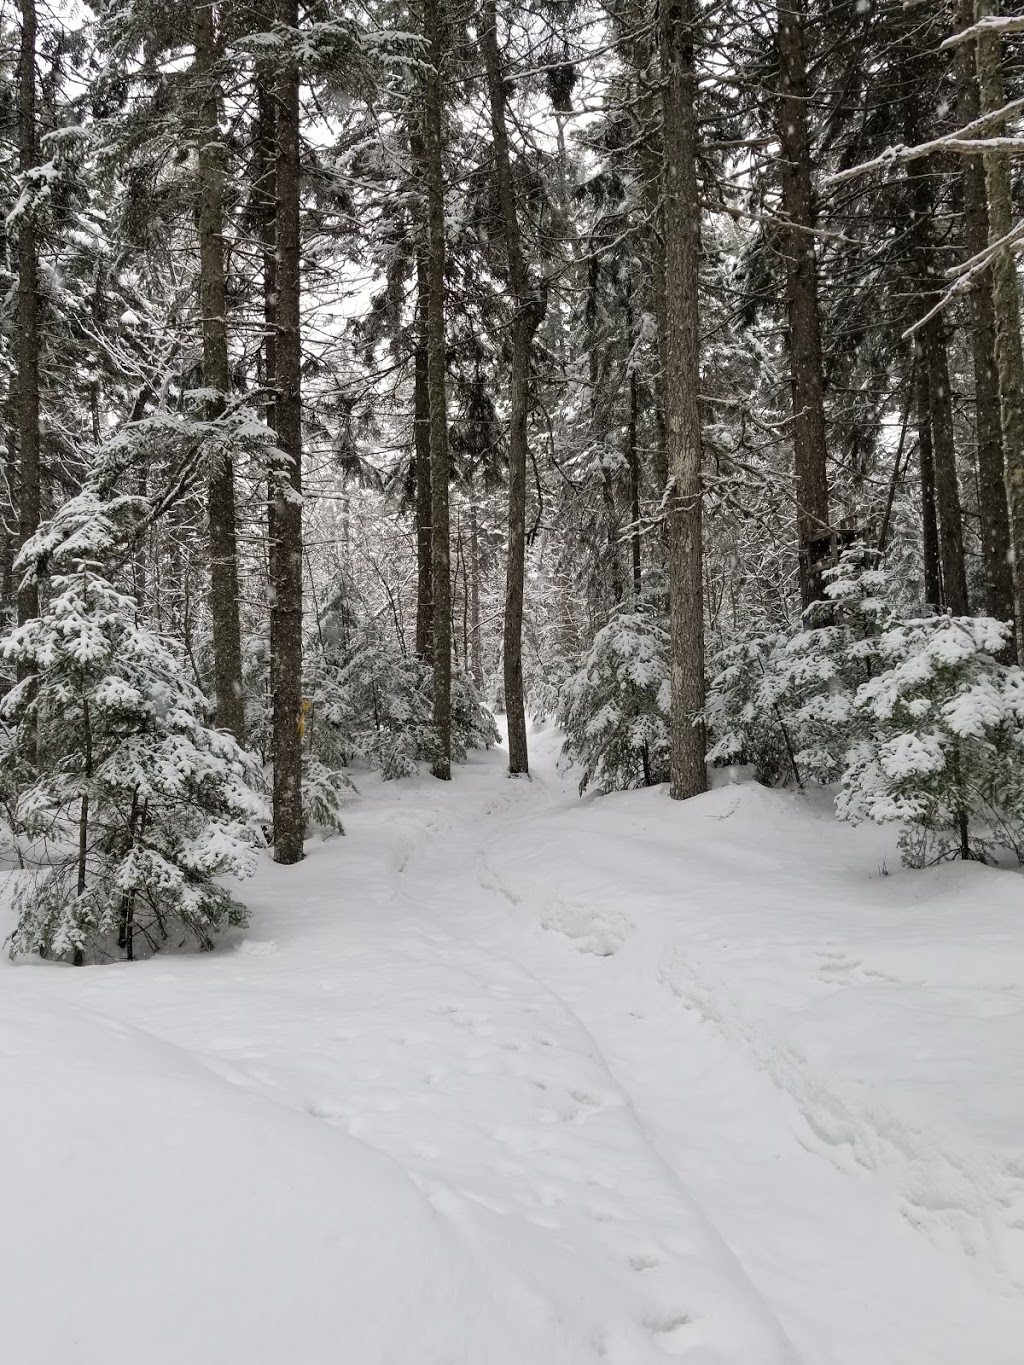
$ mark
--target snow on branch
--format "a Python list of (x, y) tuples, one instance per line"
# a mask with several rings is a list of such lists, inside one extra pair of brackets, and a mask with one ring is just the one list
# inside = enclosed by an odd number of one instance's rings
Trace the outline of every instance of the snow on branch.
[(853, 167), (824, 178), (822, 183), (824, 188), (830, 188), (877, 169), (884, 169), (895, 164), (902, 164), (942, 152), (956, 152), (962, 154), (976, 154), (992, 151), (1024, 152), (1024, 137), (1000, 137), (976, 140), (975, 135), (997, 126), (1024, 109), (1024, 98), (1017, 98), (999, 109), (983, 115), (952, 133), (912, 146), (897, 144), (887, 149), (877, 157)]

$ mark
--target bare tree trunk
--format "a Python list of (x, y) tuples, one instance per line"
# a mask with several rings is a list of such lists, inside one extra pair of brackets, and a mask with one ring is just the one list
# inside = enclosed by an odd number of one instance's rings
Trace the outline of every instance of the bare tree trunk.
[(706, 789), (705, 736), (701, 716), (704, 704), (704, 632), (703, 628), (701, 431), (699, 405), (699, 298), (700, 202), (696, 167), (698, 150), (693, 0), (662, 0), (659, 27), (664, 150), (664, 222), (666, 257), (665, 287), (664, 392), (670, 483), (669, 508), (669, 573), (671, 608), (671, 794), (674, 799), (690, 798)]
[[(941, 605), (960, 616), (968, 612), (961, 503), (957, 476), (952, 397), (944, 323), (938, 313), (919, 329), (919, 374), (927, 385), (929, 407), (942, 589)], [(918, 297), (913, 305), (918, 318), (925, 316), (940, 299), (935, 285), (938, 278), (931, 225), (935, 214), (935, 186), (938, 174), (936, 157), (927, 157), (909, 168), (909, 239), (913, 287)], [(916, 97), (912, 96), (905, 110), (904, 124), (907, 140), (918, 141), (921, 129)]]
[(417, 657), (428, 662), (432, 656), (432, 561), (431, 557), (432, 525), (430, 455), (430, 408), (428, 342), (428, 270), (426, 252), (417, 253), (417, 333), (414, 357), (414, 448), (415, 470), (415, 516), (416, 520), (418, 584), (415, 646)]
[[(203, 338), (203, 386), (218, 395), (207, 403), (207, 420), (214, 421), (223, 414), (230, 385), (224, 245), (224, 147), (220, 131), (221, 97), (217, 69), (220, 53), (212, 3), (195, 7), (195, 72), (199, 84), (200, 114), (198, 166), (199, 170), (198, 226), (200, 253), (200, 292)], [(229, 448), (217, 449), (208, 474), (208, 511), (210, 546), (210, 594), (217, 724), (245, 744), (233, 459)]]
[(472, 642), (471, 652), (473, 681), (477, 688), (483, 688), (483, 665), (480, 590), (480, 560), (478, 514), (475, 499), (471, 499), (470, 506), (471, 599), (471, 620)]
[(424, 73), (424, 146), (427, 192), (427, 310), (431, 524), (431, 565), (433, 644), (433, 720), (439, 746), (432, 772), (439, 780), (451, 779), (452, 600), (449, 497), (449, 460), (445, 328), (445, 294), (446, 234), (444, 208), (442, 69), (444, 54), (443, 0), (423, 0), (423, 25), (429, 61)]
[[(38, 274), (38, 244), (31, 206), (22, 216), (17, 226), (18, 292), (17, 374), (20, 466), (19, 511), (19, 543), (23, 545), (38, 529), (40, 518), (40, 432)], [(19, 142), (19, 170), (24, 177), (38, 164), (38, 140), (35, 69), (37, 28), (35, 0), (21, 0), (21, 25), (18, 106)], [(21, 624), (39, 614), (38, 588), (34, 581), (23, 584), (18, 590), (18, 619)]]
[(916, 400), (921, 480), (922, 543), (923, 547), (924, 593), (926, 605), (937, 611), (943, 600), (936, 511), (934, 465), (928, 376), (921, 358), (915, 368)]
[[(999, 388), (1004, 461), (1016, 601), (1016, 619), (1023, 622), (1024, 592), (1024, 352), (1022, 348), (1019, 292), (1014, 254), (1006, 249), (995, 257), (992, 267), (992, 285), (995, 320), (995, 354)], [(1008, 235), (1012, 226), (1012, 188), (1008, 153), (998, 150), (986, 153), (984, 159), (987, 190), (990, 243), (998, 242)], [(991, 113), (1003, 107), (1005, 100), (1000, 38), (990, 33), (978, 37), (975, 46), (981, 113)], [(990, 0), (975, 0), (974, 17), (978, 22), (999, 10)], [(988, 136), (995, 137), (1005, 133), (1005, 125), (991, 126)]]
[(778, 43), (781, 85), (778, 108), (778, 129), (782, 158), (782, 205), (786, 221), (794, 226), (785, 231), (793, 444), (797, 502), (797, 524), (801, 595), (804, 609), (822, 596), (822, 585), (813, 546), (814, 535), (829, 527), (827, 453), (822, 352), (818, 299), (818, 275), (814, 239), (809, 230), (815, 225), (810, 140), (808, 125), (808, 87), (805, 34), (806, 0), (780, 0), (778, 7)]
[[(83, 737), (84, 754), (83, 789), (80, 800), (77, 872), (77, 896), (80, 900), (87, 888), (87, 879), (90, 799), (89, 790), (93, 769), (91, 720), (88, 699), (83, 702)], [(76, 946), (73, 951), (73, 965), (82, 966), (84, 961), (84, 954), (81, 946)]]
[[(276, 177), (276, 362), (274, 415), (277, 444), (285, 459), (274, 472), (268, 511), (269, 540), (274, 548), (271, 590), (273, 727), (274, 764), (273, 777), (274, 859), (288, 865), (302, 859), (304, 827), (301, 782), (302, 633), (302, 453), (300, 280), (300, 116), (299, 69), (291, 58), (280, 67), (275, 84), (276, 108), (275, 165)], [(278, 18), (290, 31), (298, 32), (298, 0), (278, 0)]]
[(511, 170), (505, 107), (505, 75), (499, 56), (495, 0), (483, 0), (480, 36), (488, 85), (494, 166), (511, 294), (515, 310), (512, 334), (512, 371), (510, 393), (508, 545), (503, 649), (505, 705), (509, 738), (509, 771), (512, 776), (529, 774), (522, 661), (522, 636), (525, 587), (525, 532), (530, 392), (530, 367), (533, 339), (547, 312), (546, 292), (531, 279), (523, 249)]
[(955, 616), (965, 615), (969, 612), (965, 568), (961, 506), (957, 474), (951, 386), (946, 342), (941, 316), (935, 315), (921, 330), (924, 366), (928, 382), (934, 462), (936, 504), (938, 515), (940, 560), (942, 568), (943, 603)]
[[(630, 543), (630, 557), (634, 606), (640, 601), (642, 587), (642, 546), (640, 524), (640, 492), (641, 476), (639, 452), (639, 387), (635, 364), (631, 364), (628, 377), (629, 393), (629, 403), (626, 430), (626, 461), (629, 477), (630, 517), (631, 524)], [(630, 286), (626, 302), (626, 323), (628, 343), (631, 355), (636, 342), (632, 287)]]
[[(1014, 621), (1015, 611), (1012, 568), (1010, 561), (1010, 535), (1000, 414), (998, 375), (995, 354), (995, 318), (992, 295), (992, 278), (990, 270), (974, 280), (971, 291), (972, 328), (971, 333), (976, 421), (980, 524), (988, 614), (1001, 621)], [(979, 157), (964, 157), (963, 162), (964, 205), (964, 241), (968, 259), (984, 251), (990, 237), (984, 163)], [(965, 126), (981, 114), (973, 42), (962, 42), (957, 48), (958, 118)], [(958, 19), (962, 28), (973, 22), (973, 0), (959, 0)]]

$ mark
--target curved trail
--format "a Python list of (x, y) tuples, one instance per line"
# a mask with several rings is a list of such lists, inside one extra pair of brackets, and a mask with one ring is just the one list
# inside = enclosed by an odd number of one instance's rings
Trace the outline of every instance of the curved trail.
[[(816, 1058), (793, 1029), (876, 988), (874, 969), (798, 924), (754, 944), (748, 937), (751, 899), (778, 880), (795, 903), (808, 893), (782, 856), (790, 815), (766, 799), (755, 813), (765, 846), (726, 844), (733, 797), (707, 797), (696, 836), (659, 792), (584, 804), (557, 772), (551, 735), (533, 736), (534, 781), (509, 782), (500, 753), (474, 757), (451, 784), (370, 782), (351, 812), (347, 839), (314, 844), (298, 870), (265, 865), (251, 900), (254, 923), (232, 951), (75, 973), (5, 973), (33, 1002), (58, 997), (184, 1050), (229, 1089), (384, 1155), (459, 1253), (485, 1268), (532, 1342), (421, 1357), (411, 1336), (408, 1356), (339, 1340), (337, 1357), (361, 1365), (597, 1365), (651, 1365), (672, 1356), (700, 1365), (1020, 1365), (1024, 1301), (1019, 1293), (1013, 1151), (984, 1172), (945, 1139), (930, 1144), (902, 1116)], [(931, 1198), (935, 1181), (959, 1170), (968, 1195)], [(996, 1226), (986, 1217), (993, 1200), (1004, 1210)], [(321, 1365), (313, 1350), (294, 1365)]]

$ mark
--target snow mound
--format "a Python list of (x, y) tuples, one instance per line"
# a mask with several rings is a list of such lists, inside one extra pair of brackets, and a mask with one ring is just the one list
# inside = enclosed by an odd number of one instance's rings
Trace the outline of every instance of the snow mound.
[[(342, 1131), (224, 1083), (181, 1050), (125, 1026), (47, 1002), (8, 973), (0, 1009), (0, 1157), (6, 1176), (0, 1235), (0, 1313), (4, 1322), (5, 1358), (23, 1365), (183, 1365), (223, 1365), (236, 1360), (251, 1365), (409, 1365), (515, 1365), (550, 1356), (560, 1331), (525, 1289), (489, 1281), (476, 1256), (395, 1163)], [(562, 1360), (579, 1358), (567, 1342)]]

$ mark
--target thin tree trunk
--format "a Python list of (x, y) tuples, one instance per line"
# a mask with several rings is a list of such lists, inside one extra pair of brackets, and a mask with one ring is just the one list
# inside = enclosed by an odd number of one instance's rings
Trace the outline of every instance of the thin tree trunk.
[(546, 314), (546, 294), (532, 282), (523, 249), (512, 177), (505, 107), (505, 75), (499, 56), (495, 0), (483, 0), (480, 38), (488, 86), (494, 166), (511, 295), (515, 312), (512, 333), (512, 370), (510, 390), (508, 545), (503, 649), (505, 705), (508, 727), (510, 776), (529, 774), (522, 658), (522, 638), (525, 586), (525, 535), (531, 354), (534, 337)]
[[(1010, 537), (1000, 413), (998, 377), (995, 354), (995, 318), (992, 295), (992, 276), (989, 270), (975, 280), (971, 289), (972, 327), (971, 331), (977, 444), (980, 526), (988, 614), (1001, 621), (1014, 621), (1015, 611), (1012, 568), (1010, 561)], [(984, 162), (976, 156), (963, 159), (964, 211), (964, 241), (966, 256), (970, 258), (984, 251), (990, 238)], [(965, 126), (981, 114), (973, 42), (963, 42), (957, 47), (958, 119)], [(961, 28), (973, 22), (973, 0), (959, 0), (958, 17)]]
[[(274, 414), (277, 443), (285, 462), (274, 471), (268, 514), (269, 539), (274, 548), (271, 591), (273, 726), (274, 764), (273, 778), (274, 860), (287, 865), (302, 859), (304, 827), (301, 782), (302, 628), (302, 440), (300, 294), (300, 116), (299, 67), (290, 60), (280, 67), (276, 83), (276, 373)], [(298, 31), (298, 0), (278, 0), (279, 21), (292, 32)]]
[[(1024, 604), (1024, 352), (1022, 348), (1019, 292), (1014, 254), (1006, 249), (998, 254), (992, 264), (992, 287), (995, 322), (995, 354), (999, 388), (1004, 461), (1016, 603), (1016, 620), (1024, 622), (1021, 609)], [(1011, 231), (1013, 207), (1009, 155), (999, 150), (986, 153), (984, 157), (987, 192), (990, 242), (996, 243)], [(978, 37), (975, 46), (981, 113), (992, 113), (1005, 104), (1000, 37), (990, 33)], [(990, 0), (975, 0), (974, 17), (978, 22), (999, 10)], [(988, 135), (994, 138), (1004, 133), (1005, 125), (991, 126)]]
[(968, 614), (968, 607), (961, 506), (957, 474), (951, 385), (946, 341), (941, 316), (935, 315), (921, 330), (925, 369), (928, 380), (934, 462), (936, 505), (938, 514), (940, 560), (942, 567), (943, 605), (957, 616)]
[(445, 326), (445, 297), (446, 233), (444, 209), (442, 70), (444, 55), (443, 0), (423, 0), (424, 35), (429, 59), (424, 76), (424, 145), (427, 192), (427, 311), (431, 524), (431, 567), (433, 642), (433, 720), (439, 748), (431, 771), (440, 780), (451, 779), (452, 600), (449, 495), (449, 463)]
[(818, 275), (814, 239), (808, 230), (814, 226), (813, 188), (808, 120), (808, 89), (805, 34), (806, 0), (780, 0), (778, 7), (778, 43), (781, 85), (778, 108), (778, 128), (782, 159), (782, 205), (785, 219), (794, 226), (784, 232), (785, 240), (794, 463), (797, 500), (797, 523), (801, 595), (804, 609), (822, 596), (822, 585), (813, 538), (828, 527), (828, 483), (823, 368), (818, 299)]
[(428, 270), (426, 252), (417, 253), (417, 332), (414, 357), (414, 448), (415, 470), (415, 516), (416, 520), (418, 584), (415, 645), (417, 657), (424, 661), (430, 661), (432, 654), (432, 523), (430, 455), (430, 414), (428, 336)]
[[(941, 315), (935, 314), (919, 331), (919, 372), (927, 386), (929, 405), (942, 592), (941, 605), (961, 616), (968, 612), (962, 517), (956, 462), (952, 396), (944, 323)], [(935, 188), (939, 168), (935, 157), (931, 156), (913, 165), (909, 172), (909, 245), (917, 318), (926, 315), (940, 299), (935, 285), (938, 277), (931, 226), (935, 212)], [(916, 142), (921, 132), (920, 113), (915, 95), (911, 97), (904, 112), (905, 137)]]
[[(93, 764), (91, 722), (88, 700), (83, 702), (84, 788), (80, 802), (77, 880), (77, 896), (80, 900), (87, 888), (87, 868), (90, 800), (88, 787), (91, 781)], [(73, 951), (73, 965), (82, 966), (84, 961), (84, 954), (81, 946), (76, 946)]]
[(483, 660), (481, 626), (479, 536), (478, 514), (475, 500), (471, 499), (470, 506), (471, 599), (471, 618), (472, 646), (471, 651), (473, 680), (476, 688), (483, 689)]
[(926, 604), (934, 610), (940, 609), (943, 599), (936, 507), (934, 465), (928, 376), (922, 357), (915, 366), (916, 401), (921, 479), (921, 499), (924, 593)]
[[(629, 488), (631, 531), (630, 536), (632, 587), (634, 606), (639, 603), (642, 590), (642, 543), (640, 525), (640, 490), (641, 476), (639, 452), (639, 384), (635, 364), (631, 363), (628, 376), (629, 394), (629, 404), (626, 431), (626, 463), (629, 475)], [(631, 357), (636, 341), (632, 289), (631, 285), (626, 302), (626, 322), (628, 343)], [(645, 775), (647, 772), (647, 757), (645, 749)]]
[(669, 506), (669, 573), (671, 608), (671, 794), (674, 799), (690, 798), (706, 789), (705, 736), (701, 716), (704, 703), (704, 648), (702, 570), (702, 507), (698, 279), (700, 236), (700, 207), (696, 166), (698, 150), (693, 0), (662, 0), (659, 27), (664, 150), (664, 224), (666, 255), (665, 289), (664, 390), (670, 483)]
[[(19, 503), (19, 543), (23, 545), (38, 529), (40, 518), (40, 440), (38, 247), (32, 207), (23, 214), (17, 226), (18, 287), (17, 391), (18, 398), (20, 474)], [(38, 163), (38, 140), (35, 69), (37, 28), (35, 0), (21, 0), (18, 111), (19, 137), (19, 171), (24, 178)], [(34, 580), (18, 587), (18, 619), (21, 624), (39, 614), (38, 588)]]
[[(225, 149), (220, 131), (221, 99), (217, 67), (220, 54), (212, 4), (195, 6), (195, 68), (200, 98), (198, 227), (200, 252), (200, 293), (203, 339), (203, 387), (217, 393), (207, 403), (207, 421), (216, 421), (223, 413), (230, 384), (224, 242), (224, 203)], [(210, 546), (210, 598), (217, 725), (233, 734), (240, 745), (245, 742), (233, 459), (228, 448), (217, 449), (208, 474), (208, 511)]]

